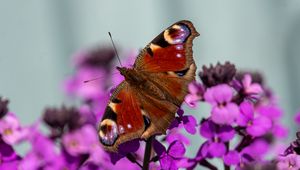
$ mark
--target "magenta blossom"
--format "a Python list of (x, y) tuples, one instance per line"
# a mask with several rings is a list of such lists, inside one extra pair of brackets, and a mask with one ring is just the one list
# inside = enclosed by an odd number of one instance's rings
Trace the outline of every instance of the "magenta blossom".
[(234, 129), (231, 126), (227, 125), (218, 125), (214, 123), (210, 120), (205, 120), (201, 125), (200, 130), (200, 134), (204, 137), (208, 139), (208, 140), (204, 145), (202, 149), (202, 154), (203, 156), (216, 157), (220, 157), (224, 155), (226, 151), (225, 141), (226, 142), (227, 142), (231, 140), (235, 135)]
[(15, 144), (19, 142), (25, 138), (28, 133), (27, 129), (23, 129), (20, 124), (19, 121), (14, 114), (9, 112), (6, 116), (1, 119), (0, 120), (0, 134), (2, 135), (2, 139), (8, 144)]
[(91, 146), (98, 144), (97, 135), (96, 129), (92, 126), (87, 124), (88, 125), (85, 125), (79, 129), (77, 129), (66, 134), (62, 137), (62, 142), (64, 146), (64, 147), (69, 154), (73, 156), (77, 156), (81, 154), (87, 154), (93, 152), (93, 147)]
[[(97, 99), (102, 96), (107, 94), (106, 88), (106, 84), (102, 81), (107, 79), (108, 77), (108, 72), (105, 70), (100, 68), (96, 69), (97, 68), (83, 68), (79, 70), (78, 69), (75, 76), (71, 77), (65, 81), (64, 88), (68, 95), (73, 96), (79, 97), (85, 100), (93, 100)], [(99, 80), (89, 81), (91, 82), (83, 83), (86, 81), (95, 78), (99, 78)]]
[(184, 112), (182, 109), (179, 109), (177, 112), (178, 117), (176, 117), (176, 118), (172, 123), (169, 128), (169, 129), (173, 129), (174, 127), (178, 127), (183, 126), (186, 131), (191, 134), (195, 134), (196, 132), (197, 122), (195, 117), (191, 115), (187, 115), (183, 116)]
[(300, 123), (300, 110), (299, 112), (295, 114), (294, 119), (294, 120), (299, 127)]
[(260, 115), (255, 115), (254, 113), (254, 109), (252, 103), (246, 101), (242, 103), (241, 102), (240, 109), (241, 113), (237, 120), (237, 124), (243, 127), (246, 127), (246, 130), (250, 135), (255, 136), (261, 136), (267, 133), (270, 128), (272, 127), (272, 123), (270, 119), (267, 117)]
[(277, 167), (279, 170), (299, 170), (300, 166), (300, 156), (295, 154), (290, 154), (286, 156), (279, 156), (278, 160)]
[(235, 103), (231, 102), (233, 95), (233, 91), (231, 87), (225, 84), (221, 84), (210, 88), (205, 92), (204, 96), (205, 100), (213, 106), (211, 113), (211, 115), (212, 121), (218, 124), (230, 124), (234, 122), (237, 118), (239, 115), (239, 109), (237, 105)]
[(252, 78), (250, 74), (245, 74), (241, 82), (237, 80), (233, 82), (233, 86), (240, 94), (246, 98), (251, 99), (258, 99), (262, 93), (263, 91), (263, 90), (260, 84), (252, 82)]
[(195, 81), (191, 82), (188, 86), (189, 94), (186, 96), (184, 101), (191, 107), (193, 108), (197, 107), (198, 102), (201, 100), (203, 100), (203, 97), (205, 90), (202, 84), (200, 84)]
[(160, 162), (161, 168), (163, 170), (175, 170), (179, 168), (177, 164), (183, 157), (186, 151), (184, 146), (180, 141), (176, 141), (172, 142), (167, 151), (165, 148), (162, 144), (155, 140), (154, 140), (153, 144), (155, 152), (157, 153), (160, 158)]

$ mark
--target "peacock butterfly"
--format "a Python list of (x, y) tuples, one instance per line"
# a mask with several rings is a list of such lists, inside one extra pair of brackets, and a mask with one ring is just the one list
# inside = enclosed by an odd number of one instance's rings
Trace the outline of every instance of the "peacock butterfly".
[(192, 23), (186, 20), (175, 23), (166, 29), (149, 43), (139, 54), (134, 64), (133, 68), (117, 67), (120, 73), (125, 77), (124, 81), (120, 83), (112, 94), (102, 119), (99, 125), (98, 133), (100, 141), (106, 150), (114, 152), (118, 151), (118, 146), (124, 142), (138, 138), (147, 139), (153, 135), (158, 134), (165, 134), (168, 127), (175, 117), (175, 113), (181, 105), (187, 93), (187, 87), (189, 83), (195, 79), (196, 66), (192, 54), (192, 40), (199, 35)]

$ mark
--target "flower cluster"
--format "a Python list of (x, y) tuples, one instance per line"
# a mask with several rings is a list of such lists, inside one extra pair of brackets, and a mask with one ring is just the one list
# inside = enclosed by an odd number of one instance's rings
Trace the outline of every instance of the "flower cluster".
[[(145, 142), (138, 139), (121, 144), (118, 153), (109, 153), (103, 150), (98, 139), (96, 128), (103, 114), (112, 89), (123, 80), (122, 76), (114, 73), (115, 52), (112, 48), (102, 47), (90, 50), (82, 51), (74, 56), (74, 62), (75, 72), (64, 81), (64, 89), (66, 93), (74, 103), (80, 103), (76, 108), (63, 105), (59, 107), (50, 107), (45, 109), (41, 118), (29, 126), (22, 126), (14, 113), (8, 109), (8, 100), (0, 97), (0, 169), (77, 169), (86, 170), (135, 169), (154, 169), (173, 170), (181, 168), (192, 169), (204, 167), (213, 170), (219, 169), (219, 165), (223, 164), (224, 169), (229, 170), (230, 168), (241, 169), (300, 169), (300, 131), (297, 135), (297, 139), (291, 143), (285, 151), (278, 155), (271, 152), (278, 144), (280, 140), (287, 137), (288, 131), (280, 122), (283, 113), (270, 89), (265, 85), (262, 77), (259, 73), (241, 72), (231, 63), (203, 66), (199, 74), (200, 81), (195, 81), (189, 84), (188, 89), (189, 93), (185, 99), (185, 104), (191, 108), (200, 108), (204, 104), (211, 106), (207, 114), (199, 113), (199, 115), (207, 115), (198, 120), (195, 115), (190, 115), (184, 112), (183, 108), (179, 109), (165, 136), (153, 136)], [(24, 142), (30, 143), (31, 148), (21, 157), (14, 149), (14, 146)], [(133, 61), (137, 52), (130, 52), (122, 64), (128, 67)], [(188, 136), (201, 136), (204, 141), (193, 146)], [(187, 155), (186, 150), (189, 146), (198, 151), (196, 155)], [(294, 119), (300, 126), (300, 112)], [(273, 157), (271, 161), (266, 159), (266, 155)]]

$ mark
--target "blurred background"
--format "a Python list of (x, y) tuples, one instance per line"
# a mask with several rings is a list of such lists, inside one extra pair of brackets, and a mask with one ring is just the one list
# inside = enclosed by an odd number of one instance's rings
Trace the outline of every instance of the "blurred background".
[(266, 78), (266, 82), (278, 97), (281, 105), (286, 113), (284, 122), (291, 129), (296, 130), (292, 122), (293, 114), (300, 108), (300, 55), (300, 1), (296, 0), (285, 1), (281, 0), (256, 0), (250, 1), (230, 0), (224, 1), (220, 0), (214, 1), (191, 0), (187, 1), (173, 0), (160, 0), (146, 1), (134, 0), (130, 1), (78, 0), (30, 0), (24, 1), (12, 0), (8, 1), (2, 0), (0, 6), (0, 95), (10, 99), (10, 110), (17, 114), (24, 124), (30, 124), (40, 116), (45, 106), (60, 106), (62, 102), (67, 102), (61, 87), (63, 79), (72, 73), (71, 56), (80, 49), (89, 48), (101, 44), (110, 43), (108, 31), (112, 33), (116, 44), (124, 49), (138, 49), (142, 48), (164, 29), (175, 22), (184, 19), (191, 20), (194, 24), (201, 36), (195, 39), (193, 49), (198, 68), (213, 63), (229, 61), (235, 64), (237, 68), (262, 72)]

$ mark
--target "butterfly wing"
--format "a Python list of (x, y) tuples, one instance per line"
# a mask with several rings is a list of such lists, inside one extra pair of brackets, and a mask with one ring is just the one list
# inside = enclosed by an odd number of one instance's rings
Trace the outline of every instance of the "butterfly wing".
[(134, 67), (138, 70), (150, 72), (166, 72), (171, 71), (176, 72), (184, 71), (189, 68), (190, 65), (194, 62), (192, 54), (192, 42), (195, 37), (200, 36), (193, 25), (190, 21), (183, 20), (175, 23), (161, 33), (148, 44), (142, 51), (139, 55), (135, 62)]
[(160, 100), (154, 96), (144, 94), (140, 96), (141, 100), (141, 105), (143, 106), (145, 115), (150, 118), (151, 123), (142, 136), (142, 138), (147, 138), (158, 133), (164, 133), (174, 118), (177, 110), (183, 102), (184, 98), (188, 92), (187, 87), (189, 83), (195, 79), (196, 66), (194, 62), (192, 48), (192, 40), (199, 35), (193, 25), (190, 21), (179, 21), (168, 28), (161, 33), (144, 48), (138, 57), (134, 65), (134, 68), (143, 74), (147, 76), (148, 80), (154, 84), (158, 88), (168, 97), (167, 100)]
[(112, 151), (116, 152), (119, 144), (128, 141), (132, 139), (139, 138), (144, 131), (145, 127), (144, 118), (142, 114), (142, 110), (140, 108), (140, 102), (135, 93), (132, 89), (127, 82), (123, 81), (116, 89), (112, 95), (106, 109), (98, 128), (98, 133), (101, 144), (102, 143), (106, 150)]

